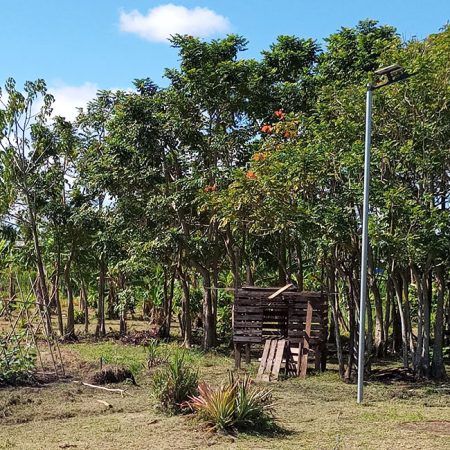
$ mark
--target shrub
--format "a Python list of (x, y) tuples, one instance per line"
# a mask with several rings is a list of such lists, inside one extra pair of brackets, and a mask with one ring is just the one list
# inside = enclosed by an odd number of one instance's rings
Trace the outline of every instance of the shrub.
[(13, 384), (17, 384), (27, 382), (31, 380), (36, 366), (36, 354), (33, 348), (29, 345), (21, 347), (19, 342), (9, 340), (8, 342), (0, 337), (0, 383)]
[(198, 396), (191, 397), (187, 404), (188, 407), (197, 414), (199, 418), (207, 423), (217, 430), (222, 431), (229, 431), (233, 429), (242, 430), (250, 428), (257, 430), (261, 430), (269, 428), (273, 423), (274, 418), (272, 413), (273, 409), (271, 391), (266, 389), (255, 386), (247, 375), (242, 379), (235, 380), (231, 374), (228, 383), (215, 389), (206, 383), (202, 383), (198, 388), (199, 392)]
[(77, 324), (84, 324), (85, 322), (85, 312), (81, 310), (75, 310), (74, 313), (74, 323)]
[(167, 366), (157, 371), (153, 376), (151, 386), (152, 393), (158, 402), (161, 409), (166, 412), (173, 413), (182, 413), (186, 408), (186, 401), (197, 393), (198, 379), (198, 373), (190, 366), (185, 361), (183, 352), (176, 352)]

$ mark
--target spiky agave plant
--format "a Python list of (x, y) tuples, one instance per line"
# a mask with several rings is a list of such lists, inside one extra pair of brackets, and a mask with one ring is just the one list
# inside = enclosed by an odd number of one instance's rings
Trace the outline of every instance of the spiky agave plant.
[(213, 388), (208, 383), (203, 383), (198, 387), (199, 395), (193, 397), (187, 402), (187, 406), (198, 415), (200, 419), (211, 425), (215, 429), (221, 431), (228, 431), (232, 429), (243, 429), (253, 427), (256, 429), (263, 429), (271, 425), (274, 419), (272, 412), (274, 407), (271, 401), (271, 391), (267, 389), (257, 387), (247, 375), (242, 379), (235, 379), (230, 372), (230, 377), (228, 382), (218, 388)]
[(208, 383), (201, 383), (198, 388), (199, 395), (191, 398), (187, 404), (191, 409), (197, 413), (200, 418), (218, 430), (225, 430), (230, 428), (234, 425), (235, 415), (235, 386), (228, 385), (224, 385), (216, 389), (212, 388)]
[(236, 427), (241, 429), (253, 427), (257, 429), (262, 429), (266, 428), (272, 424), (274, 419), (273, 414), (272, 391), (268, 389), (257, 387), (247, 374), (242, 380), (238, 379), (235, 383), (236, 387), (235, 401), (236, 405), (235, 418)]

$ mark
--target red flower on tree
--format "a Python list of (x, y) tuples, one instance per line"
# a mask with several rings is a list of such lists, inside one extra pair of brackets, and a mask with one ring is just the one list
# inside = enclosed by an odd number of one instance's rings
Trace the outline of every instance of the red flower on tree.
[(285, 114), (282, 109), (275, 111), (275, 115), (278, 119), (283, 120), (285, 118)]
[(214, 185), (208, 185), (204, 187), (204, 192), (209, 193), (209, 192), (213, 192), (217, 191), (217, 187), (215, 183)]
[(266, 124), (261, 127), (261, 132), (266, 133), (271, 133), (272, 131), (272, 126), (268, 124)]
[(252, 156), (252, 160), (255, 161), (264, 161), (266, 158), (266, 153), (262, 152), (257, 152)]
[(246, 174), (246, 178), (250, 180), (256, 180), (257, 178), (257, 177), (256, 173), (252, 170), (248, 170)]

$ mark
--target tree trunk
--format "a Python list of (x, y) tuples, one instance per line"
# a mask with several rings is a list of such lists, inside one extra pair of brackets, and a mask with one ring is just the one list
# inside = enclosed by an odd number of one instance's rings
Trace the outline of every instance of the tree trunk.
[(88, 334), (89, 330), (89, 310), (88, 297), (86, 285), (84, 280), (82, 280), (81, 283), (81, 290), (84, 301), (83, 300), (84, 320), (84, 329), (86, 334)]
[(66, 287), (68, 304), (67, 316), (66, 329), (65, 337), (69, 339), (73, 339), (77, 336), (75, 336), (74, 304), (72, 283), (71, 276), (71, 267), (75, 249), (75, 245), (73, 242), (69, 256), (64, 268), (64, 282)]
[(55, 305), (57, 313), (58, 326), (58, 330), (61, 337), (64, 335), (64, 329), (62, 311), (60, 298), (59, 293), (59, 281), (61, 266), (61, 257), (59, 247), (58, 247), (57, 257), (55, 267), (55, 272), (52, 289), (51, 302)]
[[(402, 341), (401, 322), (400, 315), (396, 307), (396, 302), (392, 300), (392, 354), (396, 354), (400, 352), (402, 348)], [(394, 299), (395, 294), (392, 298)]]
[(374, 298), (375, 308), (375, 331), (374, 342), (375, 352), (378, 357), (382, 355), (385, 344), (385, 337), (383, 325), (383, 312), (382, 301), (380, 291), (376, 277), (374, 260), (373, 259), (373, 251), (369, 248), (368, 266), (369, 270), (369, 287), (372, 294)]
[(304, 290), (304, 275), (303, 262), (302, 247), (301, 242), (298, 238), (296, 241), (295, 252), (297, 263), (297, 277), (296, 275), (297, 281), (298, 289), (300, 292)]
[(430, 360), (429, 355), (430, 347), (431, 311), (431, 297), (432, 293), (431, 288), (431, 281), (428, 272), (423, 272), (421, 275), (416, 268), (417, 277), (416, 275), (416, 281), (420, 279), (420, 284), (418, 281), (418, 286), (421, 286), (422, 306), (423, 317), (422, 320), (422, 329), (421, 350), (420, 355), (416, 349), (416, 372), (418, 376), (428, 378), (430, 375)]
[(210, 274), (207, 270), (203, 270), (202, 275), (204, 292), (203, 303), (203, 315), (204, 337), (203, 346), (204, 350), (208, 350), (216, 345), (216, 339), (217, 341), (216, 333), (213, 302), (213, 297), (211, 291), (211, 278)]
[(407, 331), (407, 335), (409, 348), (411, 355), (414, 355), (415, 351), (412, 329), (412, 322), (410, 306), (409, 295), (409, 288), (410, 280), (409, 271), (403, 270), (401, 272), (403, 293), (404, 303), (404, 309), (405, 319)]
[(286, 251), (286, 244), (285, 237), (284, 233), (281, 233), (280, 238), (278, 250), (278, 271), (279, 269), (278, 280), (279, 286), (283, 286), (287, 284), (288, 280), (287, 266)]
[[(119, 332), (122, 337), (127, 333), (127, 321), (126, 321), (128, 309), (128, 305), (125, 299), (125, 304), (120, 304), (119, 315)], [(124, 273), (120, 270), (117, 277), (117, 287), (119, 292), (124, 292), (126, 287), (126, 279)], [(119, 303), (119, 298), (116, 293), (117, 303)]]
[(347, 367), (344, 376), (345, 381), (350, 382), (352, 378), (355, 361), (355, 352), (358, 339), (357, 334), (356, 328), (357, 324), (355, 317), (355, 301), (352, 283), (349, 276), (348, 284), (347, 297), (348, 305), (349, 327), (349, 341), (348, 356)]
[(164, 293), (163, 316), (163, 323), (160, 330), (160, 334), (161, 338), (168, 339), (170, 338), (170, 333), (172, 313), (172, 306), (174, 286), (176, 271), (172, 271), (169, 277), (168, 271), (164, 268)]
[(186, 348), (190, 348), (192, 343), (192, 324), (190, 312), (190, 291), (189, 286), (185, 272), (184, 273), (180, 264), (177, 269), (177, 275), (181, 285), (182, 291), (182, 313), (181, 318), (182, 330), (183, 344)]
[(231, 229), (228, 225), (226, 232), (225, 245), (230, 262), (231, 269), (233, 277), (233, 287), (235, 290), (239, 289), (241, 283), (240, 276), (240, 253), (239, 248), (235, 243), (232, 233)]
[(387, 344), (389, 335), (389, 331), (391, 322), (391, 310), (392, 300), (394, 295), (392, 281), (389, 276), (386, 283), (386, 295), (385, 314), (383, 326), (384, 332), (384, 344), (382, 350), (382, 356), (385, 356), (387, 351)]
[(45, 271), (43, 262), (38, 233), (35, 213), (31, 199), (27, 191), (26, 198), (28, 209), (30, 226), (32, 235), (35, 253), (37, 270), (39, 281), (39, 290), (41, 294), (41, 301), (39, 306), (44, 319), (45, 330), (48, 335), (52, 334), (52, 328), (50, 310), (50, 299), (46, 279)]
[(338, 361), (339, 375), (341, 379), (344, 379), (345, 371), (343, 355), (342, 343), (340, 333), (338, 313), (339, 298), (337, 290), (336, 279), (336, 270), (333, 263), (329, 269), (328, 278), (329, 282), (328, 282), (330, 297), (330, 301), (332, 309), (332, 319), (333, 319), (336, 348), (336, 352)]
[(433, 379), (441, 380), (446, 378), (446, 373), (443, 354), (444, 322), (444, 296), (446, 281), (444, 267), (440, 264), (435, 271), (438, 290), (437, 293), (436, 312), (435, 319), (434, 338), (433, 355), (431, 369), (431, 375)]
[(102, 255), (100, 259), (99, 266), (99, 273), (98, 296), (98, 307), (97, 316), (96, 337), (102, 337), (106, 335), (105, 320), (105, 292), (106, 270), (106, 264)]
[(402, 359), (404, 368), (409, 368), (408, 355), (408, 345), (407, 326), (403, 306), (402, 300), (403, 296), (402, 281), (401, 277), (397, 274), (393, 273), (393, 281), (396, 294), (397, 304), (398, 308), (398, 312), (400, 316), (401, 329), (402, 341)]
[(413, 364), (415, 373), (418, 373), (421, 362), (423, 347), (423, 317), (424, 297), (423, 292), (422, 279), (417, 268), (413, 264), (411, 268), (417, 291), (417, 336), (416, 351), (415, 349)]

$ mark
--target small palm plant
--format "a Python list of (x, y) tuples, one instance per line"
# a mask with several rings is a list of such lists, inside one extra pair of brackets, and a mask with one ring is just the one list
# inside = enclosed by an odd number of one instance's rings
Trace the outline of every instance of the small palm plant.
[(218, 388), (214, 388), (205, 382), (198, 386), (199, 395), (191, 397), (187, 404), (188, 407), (197, 414), (199, 418), (219, 431), (229, 431), (234, 429), (241, 430), (251, 428), (260, 430), (266, 429), (272, 425), (274, 420), (273, 413), (272, 395), (270, 390), (256, 386), (247, 375), (242, 379), (235, 379), (230, 372), (230, 377), (228, 382)]
[(195, 370), (185, 362), (184, 353), (180, 352), (176, 352), (171, 359), (166, 367), (159, 370), (153, 375), (151, 387), (153, 395), (158, 402), (160, 408), (164, 411), (171, 413), (180, 413), (186, 408), (184, 404), (190, 397), (197, 393), (198, 379), (197, 371)]

